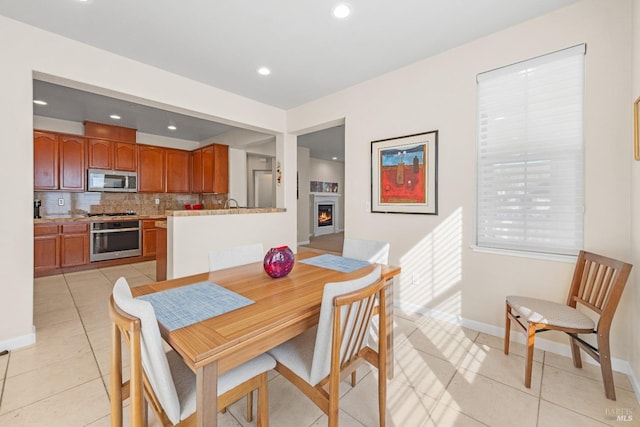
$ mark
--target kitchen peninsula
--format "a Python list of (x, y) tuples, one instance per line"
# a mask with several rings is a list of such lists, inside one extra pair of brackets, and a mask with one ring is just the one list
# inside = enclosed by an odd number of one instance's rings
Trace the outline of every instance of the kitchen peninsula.
[(287, 245), (296, 251), (295, 233), (290, 230), (295, 227), (285, 209), (279, 208), (234, 208), (232, 209), (195, 210), (166, 210), (167, 251), (166, 274), (168, 279), (205, 272), (209, 270), (208, 255), (211, 250), (253, 243), (262, 243), (265, 253), (271, 247)]

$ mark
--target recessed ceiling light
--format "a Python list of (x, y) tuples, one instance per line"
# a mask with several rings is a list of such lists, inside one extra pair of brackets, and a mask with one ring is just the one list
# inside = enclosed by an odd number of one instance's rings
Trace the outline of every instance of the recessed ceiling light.
[(341, 19), (347, 18), (350, 14), (351, 10), (348, 4), (344, 3), (341, 3), (334, 7), (333, 12), (334, 17)]
[(114, 114), (110, 115), (110, 118), (116, 120), (120, 120), (121, 118), (121, 116)]
[(268, 68), (264, 66), (263, 66), (259, 68), (258, 68), (257, 72), (261, 75), (266, 76), (271, 74), (271, 70)]
[(334, 161), (338, 159), (338, 158), (334, 156), (333, 158), (332, 156), (332, 160), (334, 160)]
[(174, 131), (178, 129), (177, 128), (175, 125), (169, 125), (167, 128), (170, 130)]
[(34, 100), (33, 103), (39, 105), (44, 106), (48, 104), (46, 101), (40, 100)]

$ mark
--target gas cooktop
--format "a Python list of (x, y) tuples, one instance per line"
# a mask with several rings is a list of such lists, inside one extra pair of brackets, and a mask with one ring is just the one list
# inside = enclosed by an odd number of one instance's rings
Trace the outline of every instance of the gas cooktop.
[(110, 216), (134, 216), (137, 214), (133, 211), (128, 211), (126, 212), (103, 213), (88, 213), (87, 216), (89, 217)]

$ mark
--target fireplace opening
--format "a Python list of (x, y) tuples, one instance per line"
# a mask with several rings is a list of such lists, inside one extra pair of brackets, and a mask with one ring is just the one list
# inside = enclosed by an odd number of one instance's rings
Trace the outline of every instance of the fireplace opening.
[(333, 205), (329, 204), (318, 204), (318, 227), (330, 226), (334, 225), (333, 224), (333, 217), (332, 215)]

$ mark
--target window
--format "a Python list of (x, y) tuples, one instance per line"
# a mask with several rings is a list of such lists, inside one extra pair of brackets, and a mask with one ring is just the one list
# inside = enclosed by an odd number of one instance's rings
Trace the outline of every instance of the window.
[(576, 255), (583, 245), (584, 177), (583, 124), (584, 64), (585, 44), (484, 73), (478, 75), (477, 184), (476, 243), (478, 247), (566, 255)]

